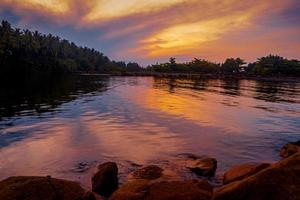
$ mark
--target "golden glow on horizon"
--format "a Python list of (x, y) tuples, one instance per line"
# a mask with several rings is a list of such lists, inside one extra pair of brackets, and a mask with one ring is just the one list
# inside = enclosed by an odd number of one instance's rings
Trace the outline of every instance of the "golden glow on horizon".
[(189, 24), (182, 24), (166, 29), (159, 33), (145, 40), (141, 41), (141, 43), (146, 45), (146, 49), (149, 53), (149, 56), (154, 57), (164, 55), (174, 55), (178, 52), (178, 48), (180, 49), (179, 52), (186, 51), (193, 49), (201, 48), (201, 44), (219, 39), (221, 35), (225, 32), (238, 28), (243, 28), (249, 24), (249, 20), (251, 16), (239, 13), (238, 14), (221, 18), (193, 23)]

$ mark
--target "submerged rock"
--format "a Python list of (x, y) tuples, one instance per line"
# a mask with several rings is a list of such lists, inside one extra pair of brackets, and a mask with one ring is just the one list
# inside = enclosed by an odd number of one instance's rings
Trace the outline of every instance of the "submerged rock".
[(211, 199), (213, 189), (211, 185), (206, 181), (182, 181), (160, 182), (153, 182), (145, 180), (138, 180), (136, 181), (129, 182), (123, 186), (118, 190), (111, 196), (110, 200), (170, 200), (182, 200), (186, 199), (191, 200), (207, 200)]
[(105, 197), (109, 197), (118, 187), (118, 168), (116, 163), (112, 162), (108, 162), (98, 166), (98, 170), (96, 174), (92, 177), (92, 191)]
[(234, 181), (241, 180), (252, 175), (257, 173), (262, 170), (270, 166), (270, 164), (266, 163), (244, 163), (246, 164), (237, 165), (233, 167), (224, 174), (224, 178), (223, 183), (226, 184), (230, 183)]
[(160, 167), (153, 165), (152, 165), (139, 169), (132, 174), (132, 177), (135, 179), (143, 179), (152, 180), (160, 178), (163, 174), (163, 169), (160, 168)]
[(283, 146), (280, 151), (280, 156), (284, 158), (286, 158), (296, 153), (300, 152), (300, 140), (296, 142), (289, 143)]
[(155, 165), (152, 165), (139, 169), (128, 175), (128, 181), (145, 180), (150, 180), (158, 182), (167, 181), (181, 181), (182, 179), (177, 173), (169, 169), (163, 169)]
[(100, 200), (100, 197), (97, 198), (91, 193), (88, 198), (85, 196), (86, 192), (78, 183), (49, 177), (27, 177), (21, 176), (23, 177), (11, 177), (4, 180), (0, 182), (0, 199), (3, 200), (64, 200), (69, 200), (73, 199), (84, 200), (94, 200), (93, 197), (95, 197), (95, 200)]
[(240, 181), (236, 181), (228, 184), (220, 188), (215, 191), (213, 196), (213, 200), (266, 200), (264, 199), (273, 200), (300, 200), (300, 153), (297, 153), (283, 160), (264, 169), (259, 172)]
[(197, 175), (200, 176), (210, 177), (214, 176), (217, 168), (217, 161), (215, 158), (205, 157), (198, 157), (194, 156), (196, 157), (189, 157), (193, 160), (188, 161), (186, 168), (187, 167), (191, 171)]

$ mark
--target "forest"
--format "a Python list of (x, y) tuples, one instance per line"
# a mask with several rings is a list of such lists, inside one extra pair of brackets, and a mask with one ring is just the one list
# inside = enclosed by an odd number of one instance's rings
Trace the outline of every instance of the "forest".
[(11, 24), (6, 21), (2, 21), (0, 27), (0, 74), (6, 77), (11, 75), (14, 77), (19, 76), (24, 77), (33, 75), (48, 74), (62, 74), (72, 72), (87, 72), (110, 73), (115, 72), (138, 71), (142, 69), (137, 63), (129, 63), (112, 61), (102, 53), (94, 49), (78, 46), (74, 43), (56, 36), (49, 34), (48, 35), (42, 34), (37, 31), (22, 30), (17, 28), (12, 28)]
[(147, 69), (149, 71), (161, 73), (193, 73), (216, 74), (233, 75), (242, 74), (252, 76), (290, 76), (294, 77), (296, 76), (300, 76), (300, 61), (295, 59), (291, 60), (277, 55), (267, 55), (269, 56), (258, 58), (255, 62), (247, 64), (243, 59), (239, 58), (228, 58), (222, 63), (216, 63), (212, 62), (202, 59), (195, 58), (191, 61), (186, 63), (176, 63), (176, 58), (170, 58), (169, 62), (148, 66)]
[(207, 60), (196, 58), (190, 62), (182, 63), (177, 63), (175, 58), (172, 57), (167, 63), (158, 63), (144, 68), (135, 62), (119, 62), (111, 60), (102, 53), (94, 49), (78, 46), (74, 43), (56, 36), (43, 34), (37, 31), (22, 30), (18, 28), (13, 28), (10, 23), (6, 21), (2, 21), (0, 27), (0, 77), (11, 78), (20, 78), (29, 77), (35, 75), (43, 75), (62, 74), (74, 72), (103, 73), (111, 74), (116, 73), (136, 72), (175, 73), (194, 73), (217, 74), (223, 74), (227, 75), (236, 74), (244, 74), (254, 76), (300, 76), (300, 61), (295, 59), (291, 60), (277, 55), (269, 55), (265, 57), (258, 58), (255, 62), (247, 64), (242, 58), (228, 58), (222, 63), (215, 63)]

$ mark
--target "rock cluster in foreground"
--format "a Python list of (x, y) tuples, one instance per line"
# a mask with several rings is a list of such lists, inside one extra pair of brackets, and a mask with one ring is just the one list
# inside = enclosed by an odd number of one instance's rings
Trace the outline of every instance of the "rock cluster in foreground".
[(11, 177), (0, 182), (0, 199), (3, 200), (101, 200), (102, 198), (96, 194), (84, 190), (78, 183), (64, 180), (56, 179), (49, 177), (24, 177)]
[(154, 165), (147, 166), (136, 171), (129, 175), (128, 182), (122, 185), (118, 189), (118, 168), (116, 163), (110, 162), (99, 165), (97, 173), (92, 178), (92, 188), (93, 192), (87, 191), (75, 182), (51, 178), (52, 177), (11, 177), (0, 182), (0, 200), (99, 200), (103, 199), (116, 200), (300, 200), (300, 151), (298, 147), (300, 142), (286, 144), (281, 150), (280, 154), (284, 159), (276, 163), (271, 164), (265, 163), (247, 163), (235, 166), (228, 170), (224, 175), (223, 186), (215, 188), (206, 180), (201, 180), (204, 176), (209, 177), (214, 176), (217, 164), (217, 162), (214, 158), (191, 156), (185, 167), (198, 175), (200, 180), (193, 180), (183, 181), (175, 175), (166, 170)]

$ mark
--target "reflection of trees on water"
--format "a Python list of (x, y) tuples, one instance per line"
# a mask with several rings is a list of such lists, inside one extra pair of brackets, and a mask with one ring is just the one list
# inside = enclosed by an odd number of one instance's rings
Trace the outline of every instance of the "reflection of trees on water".
[(33, 78), (22, 83), (18, 82), (14, 82), (10, 85), (6, 83), (0, 85), (0, 119), (3, 117), (9, 117), (13, 116), (18, 115), (25, 111), (29, 111), (38, 114), (55, 110), (60, 104), (73, 100), (82, 95), (89, 93), (98, 91), (105, 90), (108, 84), (107, 78), (96, 76), (85, 76), (74, 75), (70, 76), (66, 76), (58, 78), (52, 78), (47, 77), (39, 78)]
[(240, 84), (241, 80), (237, 79), (229, 80), (226, 79), (221, 81), (221, 85), (220, 86), (222, 87), (223, 91), (220, 92), (223, 93), (227, 95), (238, 96), (240, 96), (241, 95), (240, 90)]
[(154, 80), (153, 86), (154, 88), (167, 90), (169, 92), (174, 93), (176, 90), (176, 88), (180, 89), (185, 89), (202, 90), (206, 90), (209, 85), (209, 80), (195, 79), (185, 79), (167, 78), (161, 78), (155, 77)]
[[(165, 78), (154, 78), (154, 88), (166, 89), (170, 92), (175, 92), (176, 87), (177, 88), (192, 89), (194, 90), (216, 92), (220, 91), (220, 93), (230, 95), (239, 95), (240, 85), (240, 80), (227, 80), (205, 79), (187, 79)], [(222, 88), (223, 90), (221, 91), (218, 89)]]
[(298, 82), (290, 82), (258, 81), (250, 80), (228, 79), (223, 80), (215, 79), (187, 79), (165, 78), (160, 78), (156, 77), (154, 80), (153, 87), (159, 89), (165, 90), (172, 93), (176, 93), (176, 89), (186, 89), (216, 93), (228, 96), (247, 96), (253, 98), (271, 102), (281, 101), (286, 102), (299, 102), (300, 91), (300, 87)]
[(299, 98), (300, 91), (299, 84), (300, 83), (294, 82), (278, 82), (258, 81), (260, 82), (256, 82), (255, 89), (254, 98), (266, 101), (273, 102), (280, 102), (278, 101), (287, 102), (295, 102), (295, 99)]

